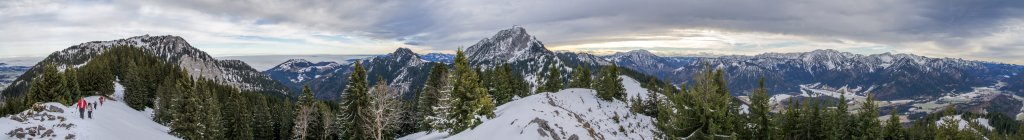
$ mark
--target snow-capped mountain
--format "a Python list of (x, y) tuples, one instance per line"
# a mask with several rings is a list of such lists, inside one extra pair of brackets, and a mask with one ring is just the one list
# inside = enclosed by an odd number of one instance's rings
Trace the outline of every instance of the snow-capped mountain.
[[(821, 83), (823, 87), (838, 88), (842, 87), (872, 89), (862, 91), (877, 94), (880, 99), (897, 99), (952, 92), (969, 92), (972, 87), (986, 86), (994, 84), (1009, 75), (1024, 71), (1024, 66), (983, 62), (949, 58), (931, 58), (909, 54), (894, 54), (888, 53), (868, 55), (855, 54), (833, 50), (816, 50), (811, 52), (793, 53), (768, 53), (752, 56), (725, 56), (714, 58), (684, 57), (673, 58), (669, 57), (657, 57), (652, 54), (634, 52), (611, 55), (603, 58), (615, 61), (622, 66), (660, 77), (676, 83), (683, 83), (691, 80), (693, 74), (704, 69), (704, 64), (725, 70), (730, 87), (736, 95), (741, 95), (757, 86), (754, 82), (761, 77), (765, 77), (769, 88), (777, 93), (793, 93), (801, 91), (799, 85)], [(1012, 85), (1024, 83), (1008, 83)]]
[(626, 52), (619, 52), (608, 56), (604, 56), (605, 60), (613, 61), (620, 66), (629, 68), (640, 71), (653, 71), (666, 69), (670, 69), (678, 67), (680, 63), (674, 63), (670, 62), (671, 59), (662, 58), (646, 50), (633, 50)]
[(94, 41), (72, 46), (66, 49), (53, 53), (34, 66), (30, 70), (13, 82), (9, 88), (3, 91), (4, 96), (11, 94), (20, 94), (28, 88), (28, 82), (40, 73), (41, 69), (46, 65), (69, 66), (81, 66), (86, 64), (93, 58), (116, 46), (128, 46), (138, 48), (157, 57), (170, 64), (179, 66), (195, 78), (201, 77), (245, 90), (281, 94), (287, 94), (287, 88), (276, 82), (268, 76), (252, 68), (242, 61), (234, 60), (217, 60), (206, 53), (193, 47), (181, 37), (175, 36), (153, 36), (146, 35), (108, 41)]
[(337, 72), (346, 66), (335, 62), (319, 62), (315, 63), (302, 59), (291, 59), (268, 70), (263, 72), (269, 75), (273, 79), (289, 87), (293, 92), (297, 93), (301, 92), (302, 87), (306, 82), (320, 78), (322, 76)]
[[(554, 53), (546, 49), (543, 44), (533, 36), (529, 35), (524, 28), (517, 26), (512, 27), (512, 28), (500, 31), (492, 37), (482, 39), (482, 40), (466, 49), (465, 52), (469, 59), (472, 65), (478, 65), (485, 68), (504, 63), (545, 62), (552, 57)], [(546, 63), (537, 63), (541, 65)]]
[(423, 55), (420, 57), (424, 60), (431, 62), (437, 62), (449, 64), (453, 63), (454, 59), (454, 55), (450, 54), (436, 53), (430, 53)]
[[(350, 62), (342, 64), (331, 62), (324, 62), (314, 63), (299, 59), (295, 59), (283, 63), (265, 72), (276, 80), (287, 85), (294, 91), (300, 91), (304, 85), (309, 85), (317, 98), (333, 100), (338, 99), (345, 86), (348, 82), (348, 77), (355, 66)], [(384, 55), (380, 55), (363, 59), (349, 60), (352, 61), (360, 61), (366, 70), (368, 75), (368, 81), (372, 84), (380, 78), (386, 79), (388, 84), (400, 90), (401, 94), (410, 97), (417, 88), (421, 87), (427, 76), (433, 63), (417, 54), (406, 48), (399, 48), (394, 52)]]
[[(563, 73), (569, 73), (577, 64), (585, 64), (590, 67), (595, 67), (599, 64), (611, 64), (596, 56), (588, 54), (568, 52), (554, 52), (547, 50), (541, 42), (534, 37), (528, 34), (524, 28), (517, 26), (500, 31), (492, 37), (486, 38), (464, 50), (471, 64), (483, 70), (487, 70), (499, 65), (507, 63), (512, 67), (514, 72), (520, 73), (529, 82), (535, 85), (537, 73), (546, 71), (550, 63), (556, 64)], [(390, 80), (389, 84), (403, 90), (403, 95), (409, 96), (422, 85), (429, 73), (431, 62), (437, 62), (449, 65), (454, 58), (451, 54), (432, 53), (421, 56), (405, 48), (400, 48), (389, 54), (358, 60), (363, 62), (368, 74), (370, 82), (375, 82), (376, 76), (380, 76)], [(327, 99), (335, 99), (344, 88), (352, 66), (347, 63), (342, 68), (330, 74), (311, 74), (320, 77), (302, 84), (309, 84), (318, 98)], [(306, 74), (282, 73), (267, 73), (274, 77), (294, 77), (294, 75), (308, 75)], [(289, 83), (293, 81), (286, 79), (277, 79), (283, 83)], [(562, 78), (568, 78), (568, 74), (564, 74)]]
[(513, 26), (512, 28), (499, 31), (498, 33), (491, 37), (485, 38), (466, 49), (465, 52), (469, 59), (471, 65), (476, 66), (485, 71), (501, 64), (508, 64), (512, 69), (512, 71), (523, 75), (524, 79), (534, 85), (542, 81), (537, 81), (538, 73), (549, 71), (549, 65), (555, 65), (561, 73), (567, 73), (562, 75), (563, 80), (569, 77), (568, 73), (572, 72), (576, 66), (585, 66), (589, 68), (595, 68), (599, 65), (605, 65), (610, 63), (595, 56), (583, 53), (563, 52), (554, 52), (547, 49), (542, 42), (535, 37), (527, 33), (525, 28), (518, 26)]
[(777, 103), (794, 96), (801, 97), (820, 95), (838, 98), (839, 93), (845, 92), (849, 99), (862, 100), (869, 94), (873, 94), (880, 100), (890, 102), (885, 108), (896, 108), (902, 113), (913, 115), (912, 119), (942, 108), (935, 108), (953, 103), (960, 104), (960, 109), (985, 112), (999, 112), (1011, 115), (1020, 114), (1023, 107), (1021, 103), (1024, 99), (1013, 97), (1023, 93), (1024, 81), (1017, 73), (1024, 72), (1024, 66), (949, 58), (932, 58), (910, 54), (895, 54), (889, 53), (865, 55), (829, 50), (817, 50), (808, 52), (786, 53), (768, 53), (751, 56), (692, 57), (661, 57), (639, 50), (610, 55), (601, 57), (607, 60), (616, 62), (620, 66), (639, 71), (678, 84), (689, 82), (696, 73), (704, 70), (706, 66), (724, 70), (730, 91), (738, 96), (747, 94), (757, 86), (757, 81), (763, 76), (766, 81), (766, 87), (775, 97)]

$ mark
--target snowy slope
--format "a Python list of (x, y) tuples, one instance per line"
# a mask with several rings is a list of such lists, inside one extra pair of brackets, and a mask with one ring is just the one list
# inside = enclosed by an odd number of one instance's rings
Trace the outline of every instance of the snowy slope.
[[(167, 133), (170, 129), (151, 120), (150, 115), (153, 111), (147, 108), (146, 111), (137, 111), (129, 107), (123, 102), (110, 100), (106, 100), (103, 105), (94, 110), (92, 119), (87, 118), (83, 119), (79, 118), (79, 112), (75, 106), (65, 106), (55, 102), (45, 103), (47, 110), (39, 112), (28, 110), (15, 115), (0, 118), (0, 133), (5, 133), (0, 138), (5, 139), (18, 139), (17, 135), (6, 135), (22, 127), (26, 133), (29, 127), (35, 127), (39, 130), (39, 135), (34, 136), (30, 135), (24, 135), (25, 138), (42, 139), (64, 139), (68, 138), (77, 139), (116, 140), (120, 139), (131, 140), (154, 140), (179, 139)], [(99, 96), (93, 96), (85, 98), (89, 102), (98, 102)], [(51, 130), (54, 133), (48, 137), (41, 136), (41, 134)], [(117, 95), (123, 95), (123, 88), (117, 88)], [(15, 119), (28, 118), (28, 121), (20, 122)], [(46, 130), (38, 129), (40, 126)], [(42, 120), (38, 118), (47, 118)]]
[[(547, 92), (533, 95), (507, 103), (498, 107), (495, 112), (496, 117), (486, 121), (475, 128), (447, 137), (445, 133), (434, 133), (422, 132), (409, 135), (399, 139), (412, 140), (421, 139), (425, 140), (432, 139), (485, 139), (492, 140), (499, 139), (522, 140), (557, 139), (654, 139), (658, 137), (653, 121), (651, 117), (630, 112), (627, 103), (619, 100), (605, 101), (597, 98), (594, 89), (571, 88), (554, 93)], [(638, 96), (645, 97), (647, 93), (645, 89), (640, 88), (640, 84), (631, 78), (622, 75), (624, 84), (630, 96), (634, 97)]]

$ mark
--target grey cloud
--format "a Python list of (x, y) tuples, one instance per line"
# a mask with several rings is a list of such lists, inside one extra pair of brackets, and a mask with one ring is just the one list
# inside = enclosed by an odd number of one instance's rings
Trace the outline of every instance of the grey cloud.
[[(1024, 20), (1024, 0), (939, 0), (929, 1), (907, 0), (641, 0), (632, 1), (612, 0), (519, 0), (513, 1), (467, 0), (308, 0), (301, 1), (285, 0), (115, 0), (108, 2), (126, 7), (144, 7), (149, 6), (179, 8), (240, 20), (251, 20), (261, 24), (284, 24), (325, 31), (355, 33), (379, 39), (399, 41), (405, 44), (430, 47), (435, 50), (451, 50), (460, 46), (467, 46), (502, 29), (515, 25), (522, 25), (548, 45), (567, 45), (594, 42), (626, 40), (635, 40), (622, 35), (650, 35), (669, 34), (670, 29), (689, 28), (704, 28), (740, 32), (759, 32), (846, 39), (897, 45), (907, 42), (934, 42), (944, 49), (956, 49), (970, 44), (977, 39), (988, 37), (997, 32), (1006, 32), (1005, 22), (1009, 20)], [(1022, 41), (983, 46), (991, 50), (1022, 50), (1019, 46)], [(977, 55), (1020, 56), (997, 51), (979, 51)], [(62, 20), (58, 19), (18, 18), (33, 20)], [(128, 11), (139, 9), (123, 8)]]
[(197, 10), (216, 15), (226, 15), (310, 26), (325, 30), (366, 32), (371, 36), (387, 39), (407, 38), (415, 41), (408, 44), (418, 44), (448, 49), (461, 45), (467, 45), (496, 31), (514, 25), (523, 25), (547, 42), (555, 44), (607, 40), (609, 36), (640, 33), (655, 33), (674, 28), (713, 28), (725, 30), (765, 32), (817, 36), (831, 36), (869, 41), (894, 42), (913, 40), (936, 40), (955, 46), (959, 41), (944, 38), (969, 38), (985, 35), (1004, 19), (1021, 17), (1024, 1), (1002, 0), (963, 1), (955, 0), (925, 1), (897, 0), (869, 0), (855, 1), (833, 0), (803, 0), (791, 1), (761, 0), (647, 0), (635, 1), (601, 0), (586, 1), (578, 0), (554, 1), (537, 0), (501, 1), (454, 0), (450, 1), (432, 0), (422, 1), (388, 0), (379, 1), (367, 0), (336, 1), (330, 0), (291, 1), (287, 0), (248, 0), (232, 1), (184, 0), (154, 0), (141, 2), (141, 5), (153, 5), (172, 6)]

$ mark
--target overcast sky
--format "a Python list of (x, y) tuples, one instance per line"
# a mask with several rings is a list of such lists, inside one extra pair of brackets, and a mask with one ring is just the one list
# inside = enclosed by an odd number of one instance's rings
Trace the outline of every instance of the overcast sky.
[(421, 53), (436, 52), (449, 52), (461, 46), (468, 46), (503, 29), (518, 25), (524, 27), (553, 50), (564, 50), (605, 54), (636, 49), (646, 49), (663, 56), (750, 55), (766, 52), (799, 52), (817, 49), (833, 49), (863, 54), (890, 52), (1024, 64), (1024, 1), (1018, 0), (672, 0), (527, 0), (501, 1), (477, 0), (365, 0), (348, 1), (330, 0), (27, 0), (1, 0), (0, 5), (0, 57), (45, 56), (52, 52), (83, 42), (112, 40), (148, 34), (182, 36), (194, 46), (217, 56), (280, 54), (381, 54), (390, 52), (399, 47), (407, 47)]

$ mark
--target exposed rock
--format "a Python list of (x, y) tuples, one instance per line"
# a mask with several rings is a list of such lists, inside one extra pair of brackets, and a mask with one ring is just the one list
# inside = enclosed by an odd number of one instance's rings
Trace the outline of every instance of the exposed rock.
[(45, 137), (54, 137), (57, 135), (54, 135), (54, 131), (51, 129), (46, 131), (40, 136)]
[(46, 106), (41, 102), (36, 102), (38, 103), (34, 103), (32, 107), (32, 110), (38, 112), (44, 111), (46, 108)]
[(24, 122), (28, 120), (24, 118), (20, 116), (22, 115), (11, 115), (11, 119), (18, 122)]
[(65, 111), (59, 107), (51, 105), (47, 110), (49, 112), (63, 113)]
[(555, 130), (550, 127), (547, 120), (544, 120), (539, 118), (534, 118), (530, 123), (537, 123), (539, 128), (537, 129), (538, 133), (542, 136), (550, 136), (554, 140), (560, 140), (560, 138)]

